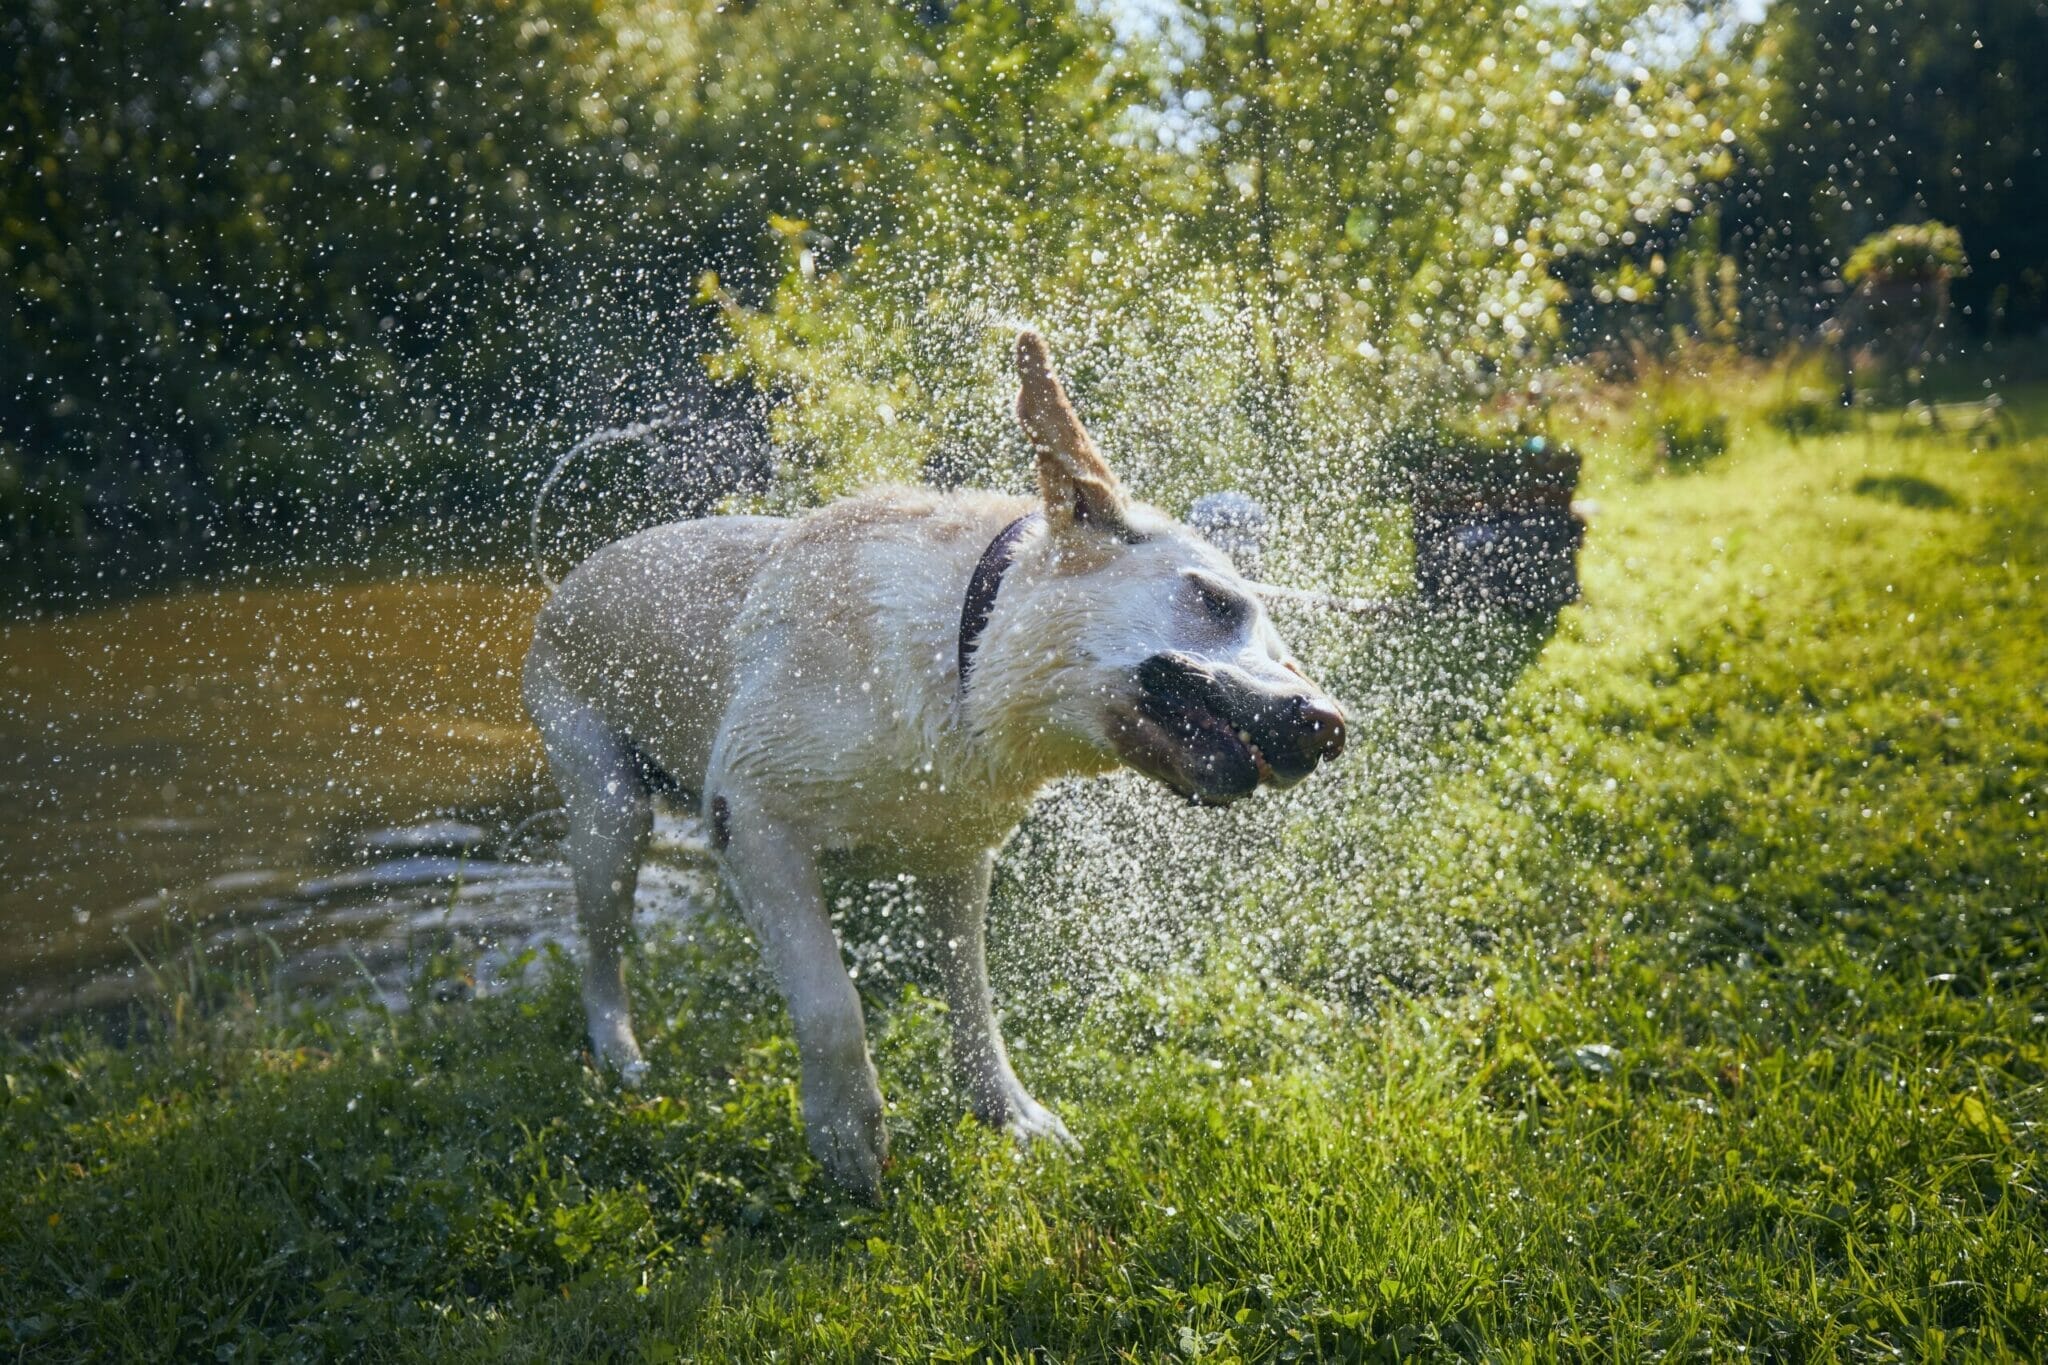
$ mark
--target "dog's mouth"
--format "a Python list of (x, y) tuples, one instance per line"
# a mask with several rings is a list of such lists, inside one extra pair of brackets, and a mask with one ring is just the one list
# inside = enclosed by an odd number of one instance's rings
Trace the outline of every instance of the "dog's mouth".
[(1223, 806), (1244, 799), (1263, 785), (1287, 788), (1306, 777), (1322, 759), (1335, 757), (1343, 749), (1344, 727), (1341, 711), (1323, 698), (1264, 694), (1184, 656), (1165, 654), (1148, 659), (1137, 671), (1135, 692), (1112, 707), (1110, 733), (1121, 761), (1198, 805)]
[(1187, 700), (1142, 693), (1132, 705), (1116, 708), (1111, 732), (1123, 762), (1199, 806), (1229, 805), (1252, 794), (1262, 782), (1273, 781), (1273, 770), (1249, 732), (1234, 726), (1212, 709)]

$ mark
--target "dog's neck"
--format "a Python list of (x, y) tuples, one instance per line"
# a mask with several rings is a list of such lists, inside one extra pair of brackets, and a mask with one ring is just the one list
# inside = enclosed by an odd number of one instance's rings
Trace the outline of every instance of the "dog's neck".
[(1010, 517), (984, 544), (961, 597), (954, 640), (957, 669), (953, 687), (942, 702), (945, 719), (934, 737), (956, 790), (976, 789), (1001, 804), (1018, 803), (1017, 814), (1048, 783), (1064, 777), (1095, 775), (1117, 765), (1096, 746), (1066, 734), (1066, 726), (1050, 723), (1045, 651), (1020, 649), (1008, 618), (1011, 612), (1028, 610), (1026, 586), (1017, 575), (1041, 573), (1047, 518), (1040, 507)]
[(1045, 523), (1044, 513), (1034, 510), (1013, 520), (987, 544), (973, 572), (963, 601), (957, 638), (957, 664), (958, 686), (964, 698), (982, 633), (988, 625), (1005, 574), (1015, 559), (1018, 547), (1025, 537)]

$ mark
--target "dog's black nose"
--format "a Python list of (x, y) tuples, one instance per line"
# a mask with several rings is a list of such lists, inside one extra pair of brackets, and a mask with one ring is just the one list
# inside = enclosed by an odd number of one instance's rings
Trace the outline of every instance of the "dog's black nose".
[(1333, 760), (1343, 752), (1346, 744), (1346, 722), (1342, 712), (1333, 701), (1321, 696), (1302, 696), (1294, 701), (1295, 714), (1293, 728), (1301, 756), (1311, 766), (1321, 760)]

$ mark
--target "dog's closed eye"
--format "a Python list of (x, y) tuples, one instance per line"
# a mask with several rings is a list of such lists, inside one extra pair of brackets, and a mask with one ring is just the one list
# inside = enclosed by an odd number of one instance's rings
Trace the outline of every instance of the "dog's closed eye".
[(1253, 609), (1249, 600), (1221, 580), (1199, 570), (1188, 570), (1184, 575), (1192, 603), (1208, 620), (1221, 627), (1235, 630), (1248, 619)]

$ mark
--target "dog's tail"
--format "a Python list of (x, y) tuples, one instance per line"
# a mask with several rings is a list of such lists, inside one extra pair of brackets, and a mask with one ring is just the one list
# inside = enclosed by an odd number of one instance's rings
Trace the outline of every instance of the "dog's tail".
[(542, 525), (545, 502), (566, 470), (579, 456), (596, 447), (622, 441), (643, 441), (686, 420), (686, 414), (679, 412), (662, 412), (644, 421), (592, 431), (565, 449), (548, 472), (536, 494), (529, 520), (529, 558), (536, 575), (551, 592), (559, 583), (547, 570), (542, 545)]

